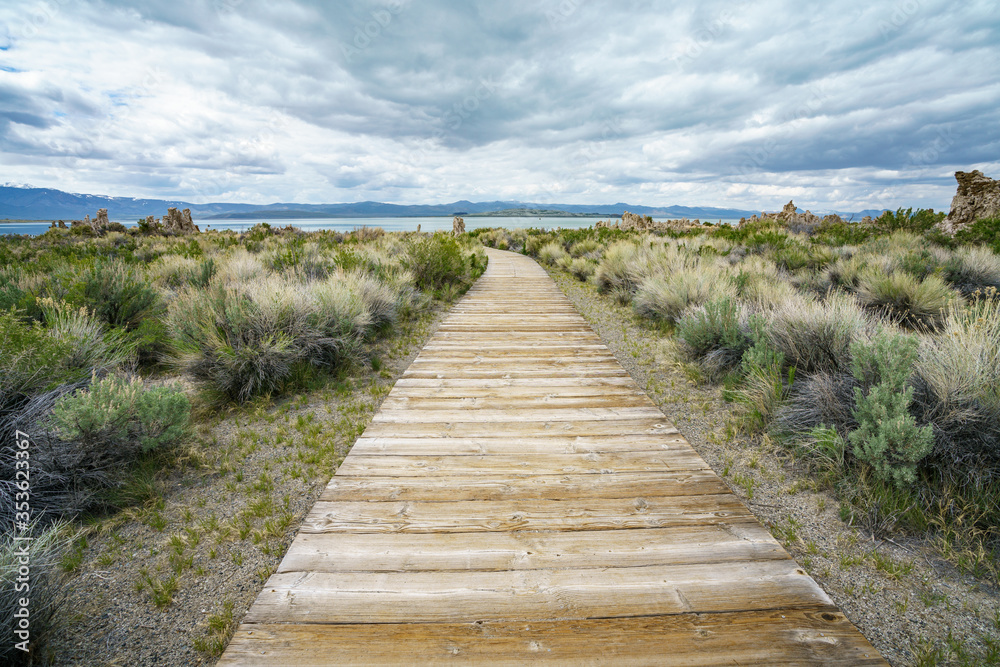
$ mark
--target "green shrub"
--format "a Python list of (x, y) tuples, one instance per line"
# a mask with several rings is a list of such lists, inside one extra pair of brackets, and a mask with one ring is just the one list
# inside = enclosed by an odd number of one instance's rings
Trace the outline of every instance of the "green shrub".
[(898, 488), (916, 482), (916, 465), (932, 451), (934, 440), (931, 426), (918, 427), (915, 419), (909, 411), (914, 390), (909, 381), (917, 358), (918, 342), (913, 336), (895, 335), (881, 332), (869, 343), (855, 342), (852, 346), (852, 373), (862, 386), (855, 388), (855, 404), (854, 415), (860, 426), (848, 436), (855, 457), (869, 464), (879, 478), (893, 482)]
[(404, 264), (413, 274), (416, 285), (420, 290), (438, 290), (451, 283), (464, 283), (468, 280), (466, 272), (466, 261), (457, 241), (449, 235), (442, 233), (436, 233), (410, 245)]
[(1000, 254), (1000, 217), (993, 217), (979, 220), (972, 224), (956, 232), (954, 239), (959, 243), (973, 245), (987, 245), (995, 254)]
[(936, 213), (931, 209), (920, 209), (914, 214), (912, 208), (906, 209), (899, 208), (896, 212), (886, 211), (874, 221), (873, 226), (878, 234), (889, 234), (899, 231), (907, 231), (919, 234), (929, 231), (947, 216), (942, 212)]
[(103, 327), (87, 314), (85, 310), (72, 308), (49, 300), (42, 303), (52, 327), (47, 329), (36, 322), (24, 323), (12, 312), (0, 312), (0, 432), (4, 429), (4, 418), (17, 413), (18, 408), (37, 394), (52, 389), (61, 384), (86, 380), (94, 371), (103, 372), (116, 367), (129, 357), (131, 350), (121, 332), (103, 333)]
[(83, 276), (82, 286), (85, 305), (102, 321), (111, 326), (126, 329), (136, 329), (144, 318), (155, 316), (159, 310), (159, 296), (138, 269), (126, 265), (118, 261), (97, 261)]
[[(20, 406), (34, 394), (62, 382), (80, 379), (80, 370), (66, 367), (64, 361), (73, 351), (72, 342), (51, 336), (37, 323), (25, 324), (11, 312), (0, 312), (0, 419), (16, 413)], [(6, 423), (1, 434), (6, 437)]]
[(862, 274), (857, 290), (858, 299), (861, 304), (877, 312), (893, 322), (912, 328), (936, 328), (944, 318), (946, 310), (950, 302), (958, 297), (943, 280), (931, 274), (921, 281), (906, 271), (897, 271), (887, 274), (877, 270), (871, 270)]
[(142, 380), (138, 378), (126, 379), (112, 374), (100, 380), (95, 378), (89, 388), (65, 395), (56, 401), (52, 411), (52, 422), (60, 438), (65, 441), (76, 441), (86, 448), (105, 451), (106, 457), (127, 459), (130, 451), (133, 456), (156, 448), (175, 444), (185, 435), (190, 415), (190, 404), (183, 392), (165, 387), (145, 389)]
[(677, 334), (692, 355), (700, 360), (710, 377), (717, 377), (739, 365), (744, 353), (752, 342), (740, 327), (740, 308), (736, 301), (727, 296), (707, 301), (702, 308), (689, 311), (678, 323)]
[(873, 225), (865, 225), (855, 222), (831, 222), (822, 223), (814, 229), (811, 235), (814, 243), (832, 246), (855, 245), (860, 245), (875, 235), (877, 231)]

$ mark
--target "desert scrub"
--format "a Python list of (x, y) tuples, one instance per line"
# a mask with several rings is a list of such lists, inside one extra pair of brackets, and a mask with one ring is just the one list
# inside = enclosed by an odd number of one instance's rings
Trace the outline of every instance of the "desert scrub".
[(996, 290), (1000, 289), (1000, 257), (987, 247), (980, 246), (958, 248), (945, 265), (944, 273), (948, 281), (957, 289), (966, 296), (992, 288)]
[(915, 418), (909, 411), (914, 391), (909, 382), (917, 357), (918, 341), (915, 337), (888, 333), (883, 331), (877, 334), (870, 343), (856, 342), (852, 345), (852, 373), (861, 386), (855, 388), (855, 404), (854, 415), (859, 427), (848, 435), (856, 457), (870, 465), (878, 477), (901, 487), (915, 483), (917, 464), (932, 451), (934, 437), (930, 426), (918, 427)]
[(567, 270), (580, 281), (585, 281), (591, 278), (595, 274), (597, 263), (582, 257), (578, 257), (571, 262)]
[[(51, 421), (56, 433), (62, 440), (79, 442), (81, 447), (111, 457), (125, 460), (152, 449), (177, 444), (184, 436), (190, 419), (190, 403), (182, 391), (167, 387), (146, 388), (140, 378), (109, 375), (101, 379), (94, 378), (89, 387), (61, 397), (53, 404)], [(95, 461), (89, 466), (104, 465)]]
[(689, 354), (700, 362), (710, 378), (717, 379), (740, 364), (744, 353), (752, 342), (741, 324), (743, 314), (737, 301), (730, 297), (721, 297), (707, 302), (700, 308), (689, 310), (679, 322), (676, 331), (677, 335), (683, 342)]
[(374, 319), (356, 280), (346, 278), (346, 274), (338, 274), (321, 281), (302, 282), (274, 274), (254, 281), (211, 285), (205, 290), (190, 289), (180, 294), (171, 306), (166, 322), (175, 340), (178, 362), (195, 378), (227, 399), (243, 402), (257, 395), (276, 392), (284, 388), (298, 364), (331, 370), (357, 357), (362, 340)]
[(588, 256), (595, 259), (599, 254), (602, 249), (602, 245), (596, 239), (588, 238), (572, 244), (569, 249), (570, 255), (574, 258), (579, 258), (584, 256)]
[(937, 456), (946, 461), (967, 463), (978, 469), (993, 470), (1000, 468), (1000, 301), (995, 290), (990, 289), (974, 295), (965, 307), (956, 302), (950, 306), (938, 335), (924, 338), (916, 365), (916, 408), (923, 421), (934, 425), (937, 436)]
[(438, 291), (450, 285), (456, 285), (463, 291), (469, 287), (485, 269), (485, 262), (476, 251), (468, 252), (463, 250), (456, 239), (444, 233), (435, 233), (424, 238), (411, 241), (402, 264), (412, 273), (416, 288), (427, 291)]

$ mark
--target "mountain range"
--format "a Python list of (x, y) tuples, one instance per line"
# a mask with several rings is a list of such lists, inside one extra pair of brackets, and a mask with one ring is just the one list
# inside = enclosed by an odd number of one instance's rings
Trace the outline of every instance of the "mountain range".
[[(530, 216), (543, 209), (546, 215), (563, 213), (577, 215), (611, 216), (618, 217), (626, 210), (641, 215), (709, 220), (748, 217), (759, 211), (726, 208), (678, 206), (657, 207), (620, 203), (601, 205), (581, 205), (510, 201), (474, 202), (463, 200), (445, 204), (403, 205), (369, 201), (350, 203), (328, 204), (278, 203), (260, 205), (237, 203), (221, 203), (195, 204), (178, 200), (145, 199), (69, 193), (54, 189), (8, 184), (0, 187), (0, 219), (35, 220), (81, 219), (88, 214), (93, 217), (99, 208), (106, 208), (111, 220), (126, 223), (151, 215), (159, 217), (165, 214), (168, 207), (189, 208), (195, 220), (265, 218), (269, 219), (399, 217), (416, 217), (495, 214), (499, 212), (512, 215), (519, 210)], [(858, 219), (865, 215), (878, 215), (882, 211), (864, 211), (856, 213), (841, 214)]]

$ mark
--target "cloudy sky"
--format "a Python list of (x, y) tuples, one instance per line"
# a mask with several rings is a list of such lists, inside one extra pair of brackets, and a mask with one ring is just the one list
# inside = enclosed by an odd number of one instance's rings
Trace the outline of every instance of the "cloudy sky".
[(327, 203), (372, 200), (400, 203), (442, 203), (460, 199), (775, 208), (793, 197), (802, 208), (853, 210), (902, 205), (947, 208), (955, 189), (953, 171), (975, 168), (1000, 178), (1000, 4), (993, 0), (898, 0), (657, 2), (632, 0), (314, 0), (152, 0), (129, 2), (4, 0), (0, 8), (0, 180), (86, 193), (212, 201)]

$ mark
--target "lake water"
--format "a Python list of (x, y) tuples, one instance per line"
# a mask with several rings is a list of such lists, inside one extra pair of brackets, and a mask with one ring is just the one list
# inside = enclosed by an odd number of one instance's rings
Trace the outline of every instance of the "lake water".
[[(225, 230), (246, 231), (256, 224), (265, 222), (277, 227), (283, 227), (289, 224), (304, 231), (333, 230), (345, 232), (361, 227), (380, 227), (386, 231), (415, 231), (419, 225), (422, 231), (451, 231), (453, 218), (445, 217), (336, 218), (270, 219), (212, 220), (194, 220), (201, 230)], [(519, 228), (562, 228), (573, 229), (591, 227), (599, 220), (611, 217), (518, 217), (464, 217), (467, 231), (479, 228), (502, 227), (510, 229)], [(0, 235), (8, 234), (41, 235), (50, 227), (51, 222), (0, 223)], [(124, 223), (128, 227), (136, 227), (136, 222)], [(653, 218), (658, 221), (667, 220), (671, 218)], [(722, 220), (734, 224), (736, 220)]]

